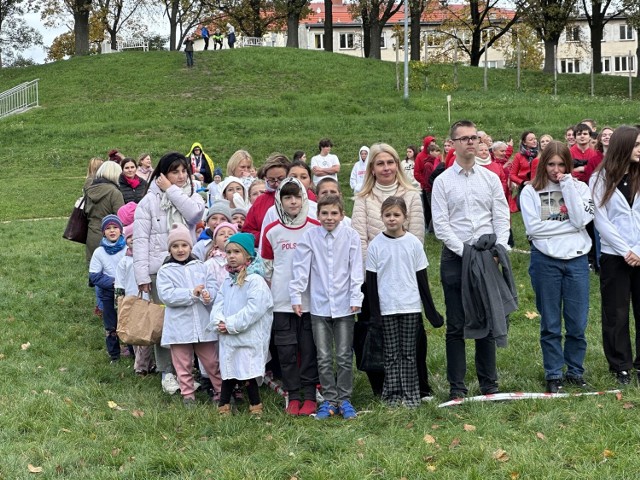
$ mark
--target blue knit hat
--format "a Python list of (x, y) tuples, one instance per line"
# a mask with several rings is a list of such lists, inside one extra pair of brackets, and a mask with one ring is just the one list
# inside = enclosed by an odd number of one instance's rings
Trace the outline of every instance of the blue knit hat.
[(120, 230), (122, 232), (124, 228), (122, 222), (118, 216), (113, 214), (111, 214), (106, 216), (102, 219), (101, 228), (102, 233), (104, 234), (105, 229), (111, 224), (115, 224)]
[(227, 244), (235, 243), (241, 246), (249, 255), (253, 259), (256, 255), (254, 244), (255, 242), (255, 238), (252, 234), (248, 233), (236, 233), (227, 239)]

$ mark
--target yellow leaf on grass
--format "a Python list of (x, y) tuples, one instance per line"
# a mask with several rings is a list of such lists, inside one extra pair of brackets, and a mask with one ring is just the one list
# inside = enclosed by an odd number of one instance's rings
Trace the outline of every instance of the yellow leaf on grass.
[(477, 430), (476, 429), (476, 427), (474, 425), (468, 424), (464, 424), (463, 427), (464, 430), (469, 432)]
[(603, 453), (604, 458), (611, 458), (615, 456), (615, 453), (612, 451), (608, 449), (605, 449)]
[(537, 312), (530, 311), (527, 311), (525, 314), (525, 316), (529, 319), (534, 319), (540, 316), (539, 315)]
[(109, 408), (116, 410), (125, 410), (121, 407), (116, 403), (112, 401), (108, 401), (108, 404)]
[(62, 428), (61, 431), (67, 433), (71, 433), (71, 430), (70, 430), (66, 428)]
[(498, 461), (503, 462), (507, 462), (509, 459), (507, 452), (502, 449), (497, 449), (497, 450), (493, 452), (492, 457), (493, 458)]
[(518, 480), (520, 476), (521, 475), (517, 472), (511, 472), (510, 475), (510, 479), (513, 480)]
[(28, 471), (31, 473), (39, 473), (43, 472), (43, 467), (38, 467), (31, 465), (33, 464), (28, 464)]
[(26, 342), (28, 343), (21, 344), (21, 348), (22, 350), (26, 350), (30, 348), (31, 345), (30, 342)]
[(433, 465), (429, 465), (428, 464), (427, 469), (430, 472), (434, 472), (436, 471), (436, 467)]
[(429, 444), (433, 444), (437, 441), (436, 440), (432, 435), (428, 434), (426, 434), (423, 439), (424, 439), (425, 442)]
[(134, 410), (130, 413), (135, 417), (140, 418), (144, 416), (144, 411), (140, 410)]
[(358, 446), (364, 446), (365, 444), (365, 442), (363, 438), (358, 438), (356, 442)]
[(546, 438), (544, 434), (540, 432), (537, 432), (536, 435), (537, 438), (541, 440), (546, 440)]

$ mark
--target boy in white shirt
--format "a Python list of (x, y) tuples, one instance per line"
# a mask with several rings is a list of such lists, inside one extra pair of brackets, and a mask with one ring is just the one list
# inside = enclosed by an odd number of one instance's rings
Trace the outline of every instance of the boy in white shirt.
[[(334, 195), (328, 195), (318, 200), (318, 220), (322, 226), (309, 229), (298, 243), (293, 261), (292, 279), (289, 285), (292, 308), (297, 315), (302, 315), (302, 293), (310, 286), (310, 302), (311, 322), (317, 353), (318, 373), (325, 401), (321, 404), (316, 415), (316, 419), (326, 419), (339, 412), (346, 420), (358, 416), (350, 401), (353, 385), (352, 354), (354, 316), (361, 308), (363, 297), (361, 286), (363, 282), (363, 271), (361, 245), (358, 232), (341, 224), (344, 213), (344, 207), (341, 199)], [(334, 375), (334, 344), (335, 348), (335, 361), (337, 370)]]
[(330, 153), (333, 145), (330, 139), (324, 138), (319, 141), (319, 154), (311, 158), (311, 169), (314, 175), (313, 178), (313, 183), (316, 184), (323, 178), (327, 176), (338, 180), (337, 174), (340, 170), (340, 163), (338, 157), (335, 155)]

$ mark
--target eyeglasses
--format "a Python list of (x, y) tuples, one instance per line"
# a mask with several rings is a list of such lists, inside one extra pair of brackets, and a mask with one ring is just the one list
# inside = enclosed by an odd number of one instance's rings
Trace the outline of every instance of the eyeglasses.
[(267, 178), (265, 179), (268, 184), (272, 186), (274, 186), (282, 182), (286, 177), (281, 177), (277, 178)]
[(452, 139), (450, 140), (454, 141), (458, 141), (462, 143), (464, 143), (475, 142), (479, 140), (479, 137), (476, 135), (472, 135), (474, 136), (463, 136), (458, 138)]

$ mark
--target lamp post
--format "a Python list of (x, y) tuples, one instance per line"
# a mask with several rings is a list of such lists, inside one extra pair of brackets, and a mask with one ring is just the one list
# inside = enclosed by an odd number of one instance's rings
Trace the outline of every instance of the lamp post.
[(409, 78), (408, 50), (408, 0), (404, 0), (404, 93), (403, 97), (406, 101), (409, 97), (409, 84), (408, 86)]

